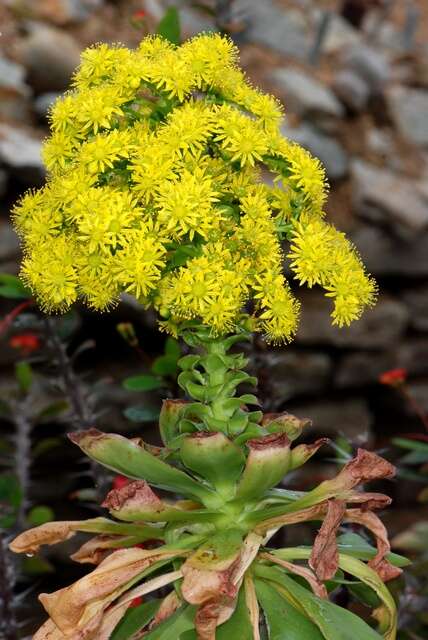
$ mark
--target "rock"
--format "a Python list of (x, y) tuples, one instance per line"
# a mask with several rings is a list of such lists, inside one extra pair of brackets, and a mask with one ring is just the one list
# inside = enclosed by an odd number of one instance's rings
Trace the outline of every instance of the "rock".
[(28, 36), (23, 39), (20, 48), (21, 56), (28, 72), (28, 83), (38, 92), (61, 91), (67, 88), (72, 74), (79, 63), (80, 57), (80, 47), (70, 34), (50, 26), (35, 22), (30, 24), (30, 31)]
[(8, 177), (6, 171), (0, 169), (0, 198), (3, 197), (6, 192), (7, 188)]
[(0, 56), (0, 116), (17, 120), (24, 121), (28, 118), (29, 110), (29, 99), (31, 95), (31, 90), (25, 83), (25, 68), (21, 65), (6, 58)]
[(404, 333), (408, 325), (409, 313), (405, 305), (396, 299), (381, 297), (374, 307), (366, 311), (359, 320), (353, 323), (349, 327), (339, 328), (332, 325), (329, 315), (330, 308), (328, 300), (320, 292), (305, 292), (303, 296), (302, 313), (300, 325), (296, 338), (297, 344), (312, 345), (331, 345), (339, 347), (356, 347), (360, 349), (380, 349), (394, 345)]
[(371, 273), (378, 276), (388, 276), (421, 277), (428, 276), (428, 234), (422, 234), (411, 239), (398, 238), (387, 234), (384, 230), (371, 226), (364, 225), (351, 232), (350, 237), (358, 248), (364, 262)]
[(360, 44), (346, 49), (343, 54), (342, 58), (342, 62), (345, 68), (353, 71), (359, 75), (368, 85), (372, 94), (375, 95), (381, 93), (391, 74), (390, 65), (385, 55), (376, 49), (365, 45)]
[(351, 164), (351, 171), (353, 182), (353, 206), (356, 213), (362, 217), (387, 225), (404, 238), (413, 238), (428, 228), (428, 200), (418, 181), (405, 178), (399, 175), (360, 160), (354, 160)]
[(61, 94), (56, 92), (48, 92), (40, 95), (34, 100), (33, 107), (35, 113), (41, 120), (46, 118), (48, 114), (50, 108), (57, 99)]
[(331, 136), (327, 136), (308, 124), (304, 123), (300, 126), (295, 128), (282, 127), (282, 133), (287, 137), (297, 142), (310, 151), (315, 156), (319, 158), (325, 167), (329, 179), (333, 181), (341, 179), (347, 175), (349, 161), (348, 156), (343, 146)]
[(369, 100), (370, 92), (370, 88), (366, 81), (359, 75), (353, 71), (344, 69), (338, 72), (335, 76), (332, 88), (336, 95), (347, 108), (355, 112), (359, 112), (365, 109)]
[(367, 404), (363, 399), (356, 398), (347, 400), (334, 401), (308, 402), (301, 404), (286, 404), (286, 410), (294, 415), (311, 419), (313, 423), (311, 430), (316, 430), (317, 434), (330, 436), (336, 439), (338, 434), (342, 435), (354, 443), (361, 445), (367, 443), (370, 435), (370, 428), (372, 420)]
[(277, 68), (272, 71), (271, 76), (272, 81), (277, 85), (279, 92), (284, 101), (286, 108), (296, 114), (309, 120), (313, 123), (324, 124), (331, 122), (332, 119), (340, 118), (344, 116), (344, 108), (330, 89), (310, 75), (300, 70), (291, 68)]
[[(394, 154), (395, 148), (393, 137), (390, 131), (372, 127), (370, 127), (367, 132), (366, 139), (367, 148), (372, 152), (382, 157), (386, 162), (390, 163), (391, 156)], [(397, 170), (399, 165), (396, 165)], [(390, 168), (391, 164), (389, 164)]]
[(339, 388), (359, 387), (376, 384), (381, 373), (393, 368), (396, 362), (394, 353), (389, 352), (371, 352), (373, 353), (361, 352), (348, 354), (342, 357), (338, 365), (334, 381), (335, 386)]
[(428, 340), (425, 336), (424, 338), (415, 338), (399, 344), (395, 352), (395, 362), (394, 366), (402, 367), (406, 369), (410, 376), (419, 376), (428, 374)]
[(393, 86), (386, 93), (386, 98), (389, 114), (398, 130), (402, 136), (416, 145), (424, 147), (428, 146), (428, 91), (421, 89), (415, 89), (402, 86)]
[(5, 164), (8, 168), (10, 172), (23, 178), (28, 180), (33, 185), (38, 184), (42, 179), (44, 175), (44, 169), (41, 157), (41, 140), (35, 138), (29, 135), (25, 129), (10, 126), (6, 124), (0, 124), (0, 162)]
[(14, 260), (19, 256), (19, 239), (12, 226), (8, 221), (0, 220), (0, 263), (2, 263)]
[(310, 36), (307, 22), (302, 13), (296, 10), (280, 8), (270, 0), (238, 0), (235, 4), (234, 8), (237, 15), (241, 14), (247, 23), (246, 37), (249, 41), (266, 46), (279, 52), (280, 54), (303, 60), (307, 59), (310, 46)]
[(27, 18), (47, 21), (60, 26), (66, 25), (70, 23), (81, 22), (85, 20), (97, 9), (102, 6), (104, 0), (37, 0), (37, 3), (32, 0), (12, 0), (11, 5), (24, 14)]
[[(328, 27), (322, 46), (322, 53), (332, 54), (337, 52), (352, 45), (358, 46), (361, 41), (361, 34), (347, 21), (343, 17), (336, 13), (331, 13)], [(319, 10), (316, 11), (320, 14)]]
[(288, 349), (282, 350), (269, 351), (257, 356), (257, 374), (261, 379), (266, 380), (267, 394), (273, 408), (277, 408), (288, 399), (301, 394), (318, 393), (327, 387), (331, 371), (331, 360), (325, 353), (313, 352), (301, 352)]
[(402, 299), (409, 309), (410, 315), (410, 326), (419, 331), (428, 332), (428, 286), (424, 284), (409, 290), (405, 290), (402, 294)]

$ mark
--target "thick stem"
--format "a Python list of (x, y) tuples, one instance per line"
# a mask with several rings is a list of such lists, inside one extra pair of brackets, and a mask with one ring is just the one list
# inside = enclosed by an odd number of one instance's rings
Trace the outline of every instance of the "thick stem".
[(19, 640), (18, 627), (13, 606), (13, 592), (15, 581), (15, 573), (13, 564), (10, 558), (4, 534), (0, 533), (0, 640)]

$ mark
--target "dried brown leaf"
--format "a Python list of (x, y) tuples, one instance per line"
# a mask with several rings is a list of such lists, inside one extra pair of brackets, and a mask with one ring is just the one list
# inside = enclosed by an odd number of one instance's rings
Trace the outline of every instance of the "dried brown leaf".
[(336, 535), (344, 515), (346, 507), (345, 501), (337, 500), (330, 500), (328, 503), (327, 511), (320, 529), (315, 539), (310, 558), (308, 563), (319, 579), (323, 581), (331, 579), (336, 573), (338, 566), (338, 553)]

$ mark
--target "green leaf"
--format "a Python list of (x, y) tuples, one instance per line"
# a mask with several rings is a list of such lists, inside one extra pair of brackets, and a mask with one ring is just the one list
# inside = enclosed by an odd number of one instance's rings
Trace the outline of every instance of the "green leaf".
[(176, 7), (171, 7), (167, 9), (167, 10), (158, 25), (157, 30), (157, 34), (161, 36), (173, 44), (179, 45), (181, 40), (181, 35), (180, 20), (178, 11)]
[(201, 357), (198, 355), (189, 354), (189, 355), (184, 356), (178, 360), (178, 364), (180, 368), (184, 371), (187, 371), (192, 369), (195, 365), (199, 363)]
[(156, 421), (159, 417), (159, 410), (153, 407), (133, 406), (125, 409), (123, 413), (130, 421), (138, 423)]
[[(284, 597), (319, 629), (326, 640), (381, 640), (381, 636), (375, 631), (363, 620), (351, 612), (329, 601), (317, 597), (283, 572), (275, 567), (263, 567), (264, 577), (277, 583), (277, 588)], [(258, 574), (261, 567), (257, 567)]]
[(22, 492), (18, 481), (15, 475), (11, 474), (4, 474), (0, 476), (0, 503), (1, 507), (0, 514), (0, 527), (5, 529), (10, 527), (14, 524), (18, 510), (22, 500)]
[(348, 590), (354, 597), (365, 605), (371, 608), (376, 609), (380, 604), (380, 600), (370, 587), (361, 583), (356, 584), (348, 585)]
[(138, 479), (142, 479), (160, 488), (197, 497), (201, 499), (212, 497), (213, 493), (182, 471), (169, 465), (134, 442), (117, 434), (106, 434), (92, 429), (78, 432), (70, 435), (71, 439), (89, 456), (117, 473)]
[(49, 507), (44, 505), (40, 505), (32, 508), (27, 515), (27, 520), (30, 525), (34, 527), (53, 521), (55, 517), (54, 511)]
[(20, 387), (21, 391), (28, 392), (32, 384), (33, 380), (33, 374), (31, 366), (28, 362), (22, 361), (15, 364), (15, 375)]
[(63, 443), (63, 439), (56, 437), (49, 437), (41, 440), (34, 446), (32, 450), (32, 454), (33, 458), (35, 458), (46, 453), (59, 446)]
[(177, 356), (163, 355), (155, 359), (152, 365), (151, 369), (155, 374), (163, 376), (174, 376), (177, 372), (178, 367), (177, 362)]
[(395, 445), (403, 448), (416, 451), (420, 451), (424, 452), (428, 454), (428, 443), (404, 438), (400, 438), (392, 438), (391, 442)]
[(138, 375), (127, 378), (123, 382), (123, 387), (128, 390), (135, 391), (149, 391), (157, 389), (164, 387), (164, 382), (157, 377), (150, 375)]
[(179, 342), (175, 339), (170, 336), (166, 339), (165, 346), (165, 354), (176, 359), (177, 362), (181, 355), (181, 350)]
[(61, 400), (54, 402), (43, 408), (37, 416), (38, 420), (47, 420), (57, 416), (69, 409), (69, 403), (65, 400)]
[(136, 633), (143, 629), (153, 618), (159, 608), (161, 601), (160, 599), (155, 599), (144, 603), (136, 607), (132, 607), (128, 609), (125, 615), (115, 628), (109, 640), (128, 640)]
[(144, 640), (178, 640), (183, 633), (194, 628), (194, 619), (196, 611), (196, 607), (186, 605), (181, 607), (171, 616), (158, 625), (144, 637)]
[(31, 291), (26, 287), (24, 285), (18, 277), (13, 275), (7, 274), (0, 274), (0, 296), (13, 299), (26, 299), (31, 298)]
[(45, 559), (39, 556), (35, 556), (33, 557), (27, 557), (23, 558), (21, 567), (24, 574), (31, 576), (37, 576), (49, 574), (55, 572), (55, 570), (51, 563)]
[(216, 640), (230, 640), (234, 639), (245, 640), (253, 640), (253, 631), (245, 598), (245, 589), (241, 587), (238, 597), (236, 608), (230, 619), (226, 622), (218, 627), (216, 631)]
[(256, 580), (255, 583), (257, 596), (263, 608), (269, 633), (269, 640), (324, 640), (324, 636), (320, 632), (316, 625), (312, 622), (286, 600), (274, 587), (272, 583), (268, 583), (263, 580)]

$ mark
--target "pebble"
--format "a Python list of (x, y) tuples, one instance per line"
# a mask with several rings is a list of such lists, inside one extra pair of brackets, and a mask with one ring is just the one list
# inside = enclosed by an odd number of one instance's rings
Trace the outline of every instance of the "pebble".
[(332, 88), (336, 95), (347, 108), (354, 112), (361, 112), (366, 108), (370, 95), (370, 88), (366, 81), (358, 74), (351, 70), (347, 69), (343, 69), (335, 75)]
[(390, 117), (392, 118), (394, 124), (403, 137), (417, 146), (428, 147), (428, 90), (410, 88), (403, 86), (397, 85), (390, 88), (386, 93), (386, 99)]
[(40, 23), (30, 23), (29, 35), (21, 42), (20, 52), (28, 73), (28, 82), (38, 93), (64, 90), (68, 87), (72, 74), (79, 63), (80, 57), (80, 47), (73, 37), (68, 33), (59, 29)]
[(348, 155), (342, 144), (336, 140), (331, 136), (327, 136), (309, 124), (303, 123), (301, 126), (293, 128), (287, 127), (282, 128), (283, 135), (297, 142), (308, 150), (316, 157), (320, 159), (326, 170), (327, 175), (330, 180), (335, 181), (344, 178), (348, 172), (349, 160)]
[(428, 199), (423, 192), (417, 181), (403, 177), (399, 174), (378, 167), (360, 160), (354, 160), (351, 164), (351, 172), (353, 180), (353, 208), (357, 214), (374, 222), (385, 224), (401, 237), (410, 238), (428, 229)]
[(271, 78), (277, 87), (280, 95), (284, 100), (285, 108), (298, 115), (314, 122), (321, 124), (344, 116), (344, 108), (332, 91), (318, 80), (310, 75), (300, 70), (288, 67), (274, 69), (271, 74)]
[(303, 300), (300, 326), (296, 338), (298, 344), (311, 345), (332, 345), (338, 347), (356, 347), (362, 349), (379, 349), (394, 345), (403, 335), (408, 325), (409, 313), (406, 305), (397, 299), (381, 296), (374, 307), (366, 311), (359, 320), (354, 322), (348, 327), (340, 328), (332, 325), (329, 314), (331, 310), (329, 302), (320, 292), (312, 291), (299, 296)]

